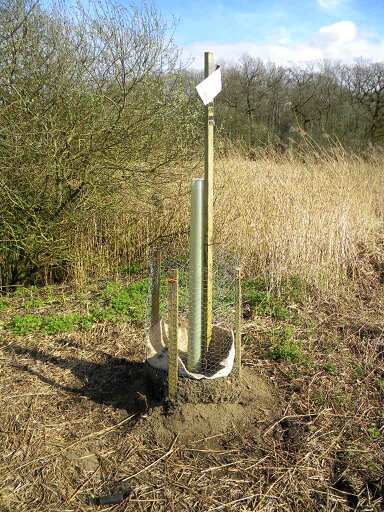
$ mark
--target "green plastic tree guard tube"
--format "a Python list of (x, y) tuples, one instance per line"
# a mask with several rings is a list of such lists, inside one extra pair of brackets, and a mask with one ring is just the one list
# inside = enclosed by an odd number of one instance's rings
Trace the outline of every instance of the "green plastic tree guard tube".
[(202, 330), (202, 311), (203, 289), (203, 270), (204, 248), (204, 220), (203, 216), (204, 208), (204, 179), (193, 179), (191, 190), (191, 213), (190, 236), (189, 288), (189, 306), (188, 329), (188, 350), (187, 367), (190, 372), (197, 372), (201, 371)]

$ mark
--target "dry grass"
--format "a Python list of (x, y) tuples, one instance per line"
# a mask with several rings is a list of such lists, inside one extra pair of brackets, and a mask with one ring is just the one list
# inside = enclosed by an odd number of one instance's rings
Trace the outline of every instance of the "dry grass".
[(110, 275), (125, 274), (132, 263), (147, 264), (147, 249), (152, 246), (171, 247), (185, 246), (189, 230), (189, 208), (188, 204), (189, 178), (180, 170), (180, 178), (170, 183), (164, 183), (161, 187), (148, 185), (137, 190), (124, 190), (124, 185), (118, 194), (110, 199), (110, 205), (90, 211), (88, 217), (80, 217), (69, 232), (70, 257), (68, 271), (68, 281), (80, 285), (95, 279), (103, 278)]
[[(293, 315), (280, 321), (267, 316), (255, 318), (244, 326), (244, 362), (277, 385), (285, 411), (277, 423), (257, 425), (263, 432), (263, 443), (249, 433), (232, 430), (220, 439), (220, 449), (213, 450), (203, 439), (186, 448), (177, 439), (172, 446), (153, 445), (135, 425), (151, 411), (131, 406), (126, 400), (144, 358), (144, 337), (141, 329), (129, 324), (96, 323), (89, 332), (50, 336), (41, 333), (18, 337), (4, 327), (0, 333), (0, 444), (0, 510), (7, 512), (89, 511), (86, 498), (133, 489), (123, 503), (103, 508), (112, 511), (223, 511), (345, 512), (352, 510), (380, 512), (384, 506), (384, 326), (383, 175), (380, 160), (369, 162), (341, 155), (335, 160), (315, 158), (305, 162), (293, 158), (259, 157), (258, 161), (224, 157), (218, 162), (216, 177), (216, 242), (229, 252), (241, 252), (248, 274), (265, 274), (277, 286), (285, 275), (295, 274), (329, 293), (313, 294), (304, 301), (290, 305)], [(172, 247), (185, 244), (188, 225), (186, 180), (179, 186), (166, 186), (163, 195), (137, 203), (133, 197), (122, 200), (120, 211), (108, 217), (95, 213), (73, 233), (73, 265), (75, 281), (84, 283), (90, 277), (114, 271), (134, 257), (144, 255), (149, 241)], [(276, 360), (271, 354), (271, 339), (288, 327), (302, 352), (297, 360)], [(74, 300), (50, 301), (49, 313), (77, 312)], [(350, 282), (349, 292), (334, 294), (335, 289), (344, 290)]]
[(304, 162), (288, 156), (278, 159), (269, 156), (255, 161), (231, 158), (219, 162), (216, 182), (217, 240), (230, 250), (237, 250), (242, 256), (249, 274), (265, 274), (277, 286), (285, 275), (297, 275), (311, 283), (324, 288), (355, 278), (361, 271), (362, 260), (375, 251), (380, 243), (383, 250), (384, 220), (384, 175), (381, 161), (368, 163), (354, 157), (325, 158), (321, 160), (314, 158)]
[[(112, 511), (208, 511), (223, 510), (300, 512), (310, 510), (329, 512), (353, 510), (357, 503), (361, 510), (381, 512), (384, 498), (384, 418), (382, 412), (384, 389), (383, 343), (384, 337), (382, 285), (368, 303), (359, 296), (348, 304), (348, 314), (343, 305), (328, 301), (316, 306), (307, 304), (293, 324), (295, 338), (301, 343), (302, 355), (297, 361), (271, 359), (269, 340), (271, 333), (286, 326), (289, 320), (278, 321), (268, 317), (253, 319), (244, 326), (244, 363), (276, 384), (285, 410), (277, 422), (256, 425), (263, 431), (262, 440), (252, 432), (232, 430), (222, 437), (214, 450), (209, 441), (196, 439), (192, 446), (184, 446), (176, 439), (170, 447), (152, 444), (146, 433), (135, 427), (136, 421), (152, 413), (144, 408), (132, 408), (126, 397), (131, 394), (132, 380), (140, 371), (144, 354), (144, 340), (141, 330), (125, 323), (119, 325), (97, 324), (87, 333), (74, 333), (64, 336), (33, 335), (18, 337), (3, 329), (1, 338), (0, 381), (1, 418), (0, 435), (2, 450), (0, 457), (0, 509), (6, 512), (26, 511), (53, 512), (89, 510), (86, 498), (133, 489), (123, 503), (103, 508)], [(56, 308), (74, 310), (74, 302), (68, 298), (66, 304), (58, 304)]]
[[(360, 277), (367, 278), (370, 271), (369, 261), (379, 256), (379, 265), (382, 260), (384, 231), (384, 184), (383, 159), (379, 156), (368, 161), (339, 151), (330, 156), (313, 153), (304, 160), (297, 156), (260, 153), (254, 162), (232, 151), (230, 157), (221, 150), (217, 154), (215, 177), (215, 243), (226, 251), (238, 253), (244, 261), (244, 268), (249, 275), (262, 274), (267, 276), (273, 286), (278, 286), (285, 275), (296, 275), (323, 289), (354, 281)], [(187, 245), (189, 226), (189, 176), (180, 170), (180, 181), (130, 193), (126, 191), (115, 198), (113, 210), (94, 211), (84, 222), (80, 219), (72, 235), (71, 266), (70, 275), (79, 283), (124, 269), (132, 260), (144, 260), (148, 245), (167, 247)], [(192, 175), (197, 176), (203, 172), (197, 168)]]

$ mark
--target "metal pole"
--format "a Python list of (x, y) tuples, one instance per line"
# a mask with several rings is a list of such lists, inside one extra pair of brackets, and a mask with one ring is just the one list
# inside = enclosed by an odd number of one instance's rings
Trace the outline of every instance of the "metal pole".
[[(213, 150), (214, 106), (213, 101), (205, 106), (205, 174), (204, 207), (204, 264), (203, 287), (203, 304), (202, 327), (202, 336), (203, 354), (207, 351), (210, 343), (212, 331), (212, 276), (213, 262), (212, 247), (213, 225), (213, 161), (214, 157)], [(213, 53), (209, 52), (205, 52), (205, 64), (204, 73), (206, 79), (214, 70)]]
[(190, 236), (190, 257), (189, 280), (189, 303), (188, 326), (188, 349), (187, 366), (189, 371), (193, 372), (197, 372), (201, 371), (202, 334), (202, 318), (203, 272), (204, 240), (204, 219), (203, 215), (204, 197), (204, 179), (193, 179), (191, 190), (191, 213)]
[(168, 379), (168, 398), (171, 399), (175, 397), (177, 392), (178, 372), (178, 294), (178, 269), (173, 269), (168, 271), (168, 300), (169, 336), (168, 356), (169, 354)]
[(235, 368), (239, 377), (241, 372), (241, 323), (242, 307), (241, 309), (242, 301), (241, 278), (241, 269), (239, 266), (236, 270), (236, 276), (235, 299)]
[(158, 322), (159, 318), (160, 294), (160, 288), (161, 282), (160, 278), (161, 270), (161, 254), (160, 250), (156, 249), (153, 252), (152, 271), (153, 269), (152, 278), (152, 291), (151, 314), (151, 326), (153, 326)]

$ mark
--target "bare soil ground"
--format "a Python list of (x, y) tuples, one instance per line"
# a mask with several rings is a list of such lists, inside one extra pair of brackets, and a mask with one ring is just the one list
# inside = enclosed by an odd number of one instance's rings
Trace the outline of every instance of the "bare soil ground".
[[(138, 422), (135, 429), (151, 442), (157, 445), (169, 446), (175, 438), (186, 448), (195, 448), (197, 438), (201, 449), (213, 449), (220, 450), (228, 434), (234, 431), (263, 443), (264, 427), (278, 420), (282, 412), (278, 390), (266, 377), (262, 378), (253, 368), (243, 368), (240, 379), (236, 375), (211, 381), (196, 381), (179, 378), (177, 400), (164, 406), (155, 407)], [(147, 372), (147, 378), (152, 388), (146, 396), (153, 396), (153, 386), (156, 393), (161, 386), (165, 389), (166, 373), (155, 371), (148, 365)]]
[[(287, 321), (264, 317), (253, 317), (244, 324), (243, 384), (219, 403), (212, 400), (163, 404), (161, 390), (158, 395), (148, 388), (144, 363), (144, 339), (141, 327), (128, 323), (97, 323), (87, 332), (74, 332), (64, 335), (32, 334), (20, 336), (6, 328), (8, 311), (3, 312), (3, 328), (0, 339), (0, 394), (1, 408), (0, 431), (0, 510), (5, 512), (26, 511), (88, 511), (90, 497), (123, 493), (123, 502), (100, 508), (113, 511), (204, 511), (225, 510), (254, 511), (384, 511), (384, 347), (383, 294), (381, 285), (364, 297), (360, 291), (346, 306), (341, 299), (307, 304), (290, 323), (288, 341), (293, 337), (300, 349), (298, 354), (288, 342), (288, 350), (277, 353), (271, 349), (279, 333), (287, 332)], [(74, 310), (71, 301), (55, 308)]]

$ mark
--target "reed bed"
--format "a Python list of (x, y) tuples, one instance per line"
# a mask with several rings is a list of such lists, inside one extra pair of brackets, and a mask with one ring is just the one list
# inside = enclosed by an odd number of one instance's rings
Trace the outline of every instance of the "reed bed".
[(217, 241), (229, 250), (239, 252), (249, 273), (266, 275), (277, 286), (286, 275), (296, 275), (322, 288), (336, 285), (357, 278), (367, 256), (378, 250), (383, 241), (384, 199), (382, 192), (384, 184), (384, 175), (381, 161), (368, 163), (356, 157), (310, 159), (303, 161), (288, 156), (279, 160), (269, 157), (251, 161), (238, 158), (229, 158), (219, 162), (216, 180)]
[[(383, 161), (381, 157), (366, 159), (340, 152), (320, 155), (313, 153), (305, 159), (291, 154), (279, 155), (268, 152), (258, 154), (255, 160), (246, 159), (242, 153), (226, 152), (220, 150), (217, 156), (215, 172), (215, 249), (237, 254), (242, 259), (245, 272), (250, 275), (264, 275), (273, 287), (279, 287), (286, 276), (295, 275), (323, 290), (369, 277), (372, 260), (382, 259), (384, 228), (384, 184)], [(113, 207), (93, 212), (90, 218), (80, 220), (70, 234), (71, 260), (68, 276), (78, 282), (110, 273), (123, 271), (133, 261), (146, 262), (147, 249), (154, 245), (165, 248), (187, 247), (189, 224), (189, 186), (191, 176), (201, 176), (204, 172), (198, 167), (187, 175), (180, 172), (181, 179), (141, 191), (124, 192), (113, 200)]]

